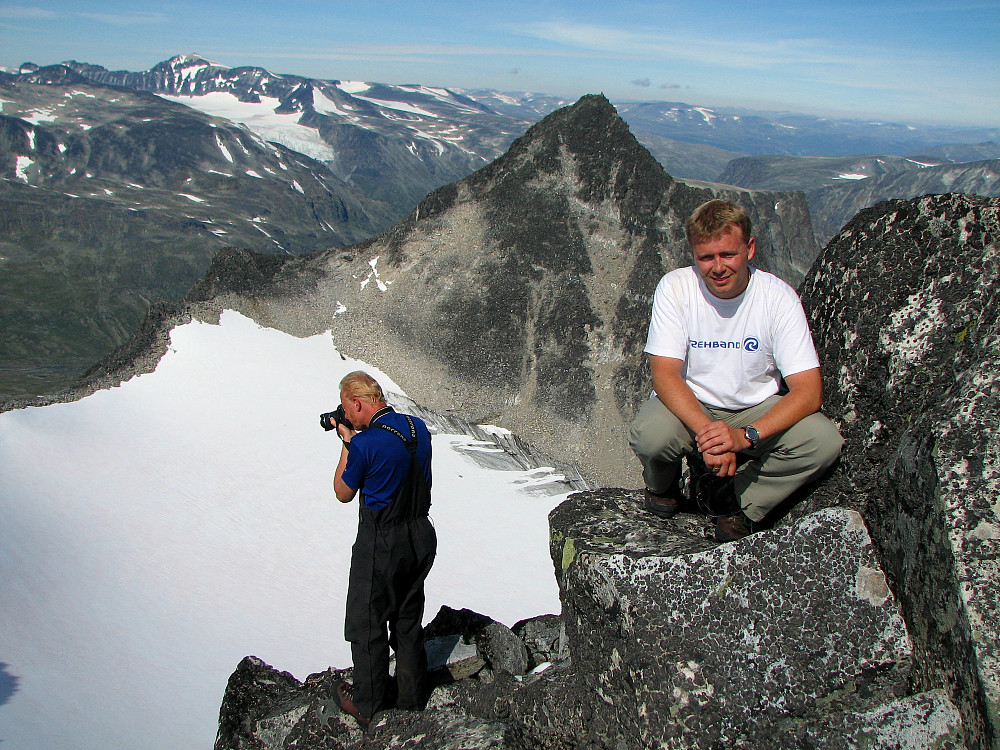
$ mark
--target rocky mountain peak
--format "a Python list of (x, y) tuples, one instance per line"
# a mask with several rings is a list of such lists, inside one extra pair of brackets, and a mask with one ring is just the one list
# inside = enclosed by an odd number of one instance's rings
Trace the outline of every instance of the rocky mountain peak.
[(67, 85), (87, 83), (87, 79), (65, 64), (52, 65), (42, 67), (24, 63), (21, 67), (19, 80), (29, 83), (55, 85)]
[(643, 231), (673, 181), (645, 148), (634, 137), (609, 100), (602, 95), (589, 95), (580, 99), (575, 105), (558, 110), (529, 129), (524, 136), (514, 142), (508, 152), (479, 173), (479, 181), (487, 181), (496, 178), (500, 182), (512, 179), (529, 182), (543, 174), (552, 178), (564, 173), (568, 161), (573, 163), (572, 177), (580, 182), (574, 191), (578, 199), (590, 203), (613, 202), (622, 213), (622, 221), (629, 231)]
[(165, 65), (177, 69), (207, 66), (224, 70), (228, 70), (232, 68), (208, 60), (197, 53), (192, 53), (177, 55), (158, 65)]
[[(236, 288), (212, 284), (198, 289), (198, 304), (216, 309), (223, 305), (249, 310), (265, 324), (300, 332), (332, 330), (344, 353), (392, 370), (394, 362), (404, 359), (406, 373), (397, 382), (430, 408), (478, 422), (499, 423), (531, 438), (544, 452), (561, 451), (563, 459), (578, 463), (598, 481), (633, 482), (637, 475), (623, 435), (636, 404), (647, 396), (650, 386), (643, 349), (653, 291), (662, 273), (690, 263), (683, 226), (688, 214), (701, 202), (719, 194), (745, 205), (754, 220), (761, 264), (796, 282), (801, 272), (788, 260), (813, 241), (803, 198), (795, 195), (692, 187), (673, 180), (637, 141), (605, 97), (589, 96), (533, 125), (502, 157), (466, 178), (432, 192), (403, 221), (370, 242), (287, 263), (267, 282), (267, 310), (242, 299)], [(234, 278), (231, 268), (218, 278)]]

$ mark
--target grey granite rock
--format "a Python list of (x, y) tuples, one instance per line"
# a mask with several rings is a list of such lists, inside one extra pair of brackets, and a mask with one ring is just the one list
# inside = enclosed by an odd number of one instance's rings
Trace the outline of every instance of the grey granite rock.
[(522, 675), (529, 670), (529, 652), (523, 641), (509, 628), (499, 622), (492, 622), (480, 631), (476, 637), (476, 644), (487, 663), (495, 670), (502, 670), (513, 675)]
[(463, 750), (471, 748), (516, 748), (521, 746), (506, 744), (504, 724), (477, 716), (458, 703), (448, 686), (438, 688), (423, 712), (388, 710), (376, 715), (367, 731), (361, 729), (355, 720), (342, 712), (337, 704), (336, 689), (340, 682), (351, 678), (351, 670), (331, 670), (310, 676), (301, 683), (287, 673), (279, 672), (255, 657), (246, 657), (231, 677), (224, 698), (215, 750), (281, 750), (294, 748), (314, 750), (421, 747), (437, 750)]
[[(792, 719), (777, 726), (772, 735), (773, 747), (792, 748), (822, 748), (826, 750), (867, 750), (872, 747), (882, 750), (966, 750), (960, 713), (943, 690), (936, 690), (853, 711), (826, 714), (818, 718)], [(739, 748), (743, 743), (737, 743), (734, 747)]]
[[(655, 522), (640, 509), (637, 493), (601, 491), (574, 495), (550, 514), (553, 562), (560, 571), (560, 588), (572, 661), (586, 682), (614, 711), (621, 731), (631, 736), (631, 746), (708, 747), (736, 740), (764, 742), (776, 720), (801, 712), (852, 683), (861, 684), (873, 694), (905, 693), (911, 647), (899, 609), (885, 579), (859, 513), (831, 508), (734, 544), (718, 545), (698, 534), (701, 528)], [(653, 552), (649, 547), (662, 539), (663, 551)]]
[(474, 645), (478, 658), (493, 671), (504, 671), (514, 675), (524, 674), (529, 668), (529, 654), (526, 645), (510, 628), (488, 617), (467, 609), (455, 610), (446, 606), (442, 606), (435, 617), (425, 628), (425, 639), (453, 639), (457, 637), (465, 644)]
[(524, 643), (529, 653), (530, 667), (535, 667), (543, 663), (562, 660), (569, 657), (562, 617), (549, 614), (523, 620), (515, 624), (511, 629)]
[(222, 705), (215, 750), (274, 750), (287, 747), (303, 747), (328, 749), (354, 747), (363, 734), (354, 720), (342, 713), (336, 703), (336, 686), (349, 677), (349, 671), (330, 670), (311, 676), (301, 683), (287, 672), (280, 672), (256, 657), (248, 656), (242, 660), (228, 682)]
[(955, 194), (883, 203), (859, 214), (825, 249), (801, 290), (823, 364), (826, 411), (839, 423), (846, 442), (840, 470), (809, 502), (838, 504), (851, 497), (863, 511), (891, 583), (902, 604), (922, 670), (915, 678), (915, 689), (929, 690), (944, 684), (962, 714), (971, 747), (1000, 748), (1000, 390), (1000, 200)]

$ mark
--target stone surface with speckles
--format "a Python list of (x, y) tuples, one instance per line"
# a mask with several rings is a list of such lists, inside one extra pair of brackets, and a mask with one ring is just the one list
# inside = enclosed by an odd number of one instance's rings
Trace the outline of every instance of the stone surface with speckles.
[(912, 647), (897, 603), (886, 583), (860, 514), (846, 509), (826, 509), (731, 545), (707, 540), (703, 520), (686, 514), (664, 523), (641, 511), (639, 493), (603, 490), (573, 495), (550, 515), (552, 560), (557, 568), (570, 653), (585, 682), (614, 710), (620, 730), (630, 735), (630, 746), (708, 748), (736, 740), (763, 747), (775, 724), (791, 715), (804, 715), (851, 684), (849, 692), (887, 698), (906, 692)]
[(846, 497), (863, 511), (891, 584), (901, 601), (922, 669), (916, 676), (914, 688), (931, 689), (944, 685), (962, 713), (971, 747), (1000, 748), (1000, 433), (1000, 199), (961, 195), (941, 195), (881, 203), (857, 215), (822, 252), (801, 290), (823, 366), (826, 411), (839, 425), (846, 442), (839, 471), (809, 502), (842, 503)]

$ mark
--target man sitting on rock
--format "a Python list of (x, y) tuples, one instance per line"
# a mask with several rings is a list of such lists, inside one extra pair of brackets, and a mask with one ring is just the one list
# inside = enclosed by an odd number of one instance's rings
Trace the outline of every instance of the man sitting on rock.
[[(822, 383), (817, 354), (800, 300), (792, 287), (774, 276), (748, 265), (757, 251), (749, 217), (742, 208), (723, 200), (712, 200), (697, 208), (687, 222), (686, 232), (695, 265), (668, 272), (657, 285), (645, 351), (650, 355), (654, 394), (638, 411), (629, 442), (643, 465), (646, 508), (664, 519), (677, 514), (683, 497), (680, 487), (680, 461), (683, 455), (698, 450), (708, 471), (721, 478), (730, 478), (740, 511), (716, 519), (716, 539), (727, 542), (743, 538), (780, 502), (833, 464), (844, 442), (835, 426), (821, 413)], [(737, 453), (747, 459), (738, 466)]]

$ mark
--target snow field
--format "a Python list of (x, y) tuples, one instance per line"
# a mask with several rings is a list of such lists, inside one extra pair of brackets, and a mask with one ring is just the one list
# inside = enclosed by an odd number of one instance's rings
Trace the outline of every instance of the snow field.
[[(359, 362), (342, 360), (328, 334), (298, 340), (227, 310), (218, 326), (194, 322), (173, 330), (170, 348), (154, 372), (72, 403), (0, 414), (0, 664), (18, 682), (5, 703), (0, 695), (0, 737), (6, 750), (37, 748), (211, 748), (226, 681), (244, 655), (253, 654), (300, 679), (331, 666), (350, 666), (350, 647), (343, 639), (343, 614), (350, 549), (356, 531), (357, 505), (337, 503), (331, 483), (341, 443), (318, 425), (318, 415), (337, 406), (339, 378), (355, 368), (371, 371), (389, 394), (402, 392), (389, 377)], [(451, 446), (476, 443), (465, 435), (434, 435), (433, 519), (439, 536), (438, 558), (427, 584), (427, 622), (441, 605), (473, 609), (510, 625), (525, 617), (559, 611), (558, 593), (548, 552), (547, 513), (566, 496), (535, 497), (518, 489), (537, 483), (539, 472), (485, 470)]]

